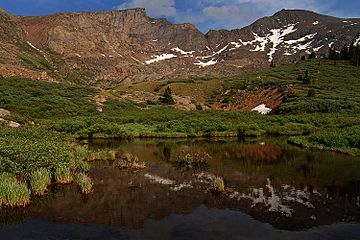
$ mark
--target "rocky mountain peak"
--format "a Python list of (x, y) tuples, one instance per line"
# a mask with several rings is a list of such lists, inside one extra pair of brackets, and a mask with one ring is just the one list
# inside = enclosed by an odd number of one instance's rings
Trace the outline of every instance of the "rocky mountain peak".
[[(9, 21), (1, 21), (0, 26), (4, 35), (11, 36), (6, 39), (15, 39), (23, 46), (27, 46), (28, 53), (32, 59), (42, 58), (51, 68), (44, 70), (59, 69), (67, 74), (72, 71), (86, 72), (95, 77), (93, 81), (108, 80), (120, 80), (126, 82), (149, 80), (163, 78), (174, 78), (192, 76), (217, 76), (236, 75), (243, 71), (267, 67), (273, 62), (278, 63), (284, 63), (293, 61), (314, 52), (319, 56), (324, 56), (333, 45), (339, 48), (346, 44), (357, 41), (360, 34), (360, 19), (342, 19), (302, 10), (282, 10), (269, 17), (263, 17), (247, 27), (231, 30), (210, 30), (205, 36), (193, 24), (174, 24), (165, 19), (157, 19), (148, 17), (144, 8), (134, 9), (92, 12), (62, 13), (38, 17), (14, 17)], [(7, 57), (5, 62), (20, 63), (22, 68), (28, 68), (35, 65), (24, 59), (24, 47), (18, 48), (19, 44), (12, 45), (0, 39), (0, 50), (12, 49), (11, 58), (5, 52), (1, 55)], [(55, 59), (60, 64), (56, 65), (51, 59)]]

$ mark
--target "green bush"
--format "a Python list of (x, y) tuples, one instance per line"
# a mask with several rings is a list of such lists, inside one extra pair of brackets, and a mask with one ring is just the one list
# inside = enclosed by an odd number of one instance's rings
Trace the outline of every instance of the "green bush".
[(9, 207), (11, 208), (16, 207), (24, 206), (30, 203), (30, 192), (28, 189), (26, 184), (17, 181), (16, 177), (10, 174), (6, 173), (2, 173), (1, 175), (0, 173), (0, 206)]
[(32, 191), (33, 194), (36, 195), (44, 195), (46, 192), (48, 188), (48, 187), (51, 183), (51, 172), (48, 170), (44, 168), (42, 168), (33, 172), (30, 179), (30, 184)]
[(72, 182), (73, 181), (73, 177), (70, 169), (71, 168), (62, 166), (57, 168), (56, 167), (55, 174), (55, 179), (56, 183), (63, 184), (68, 184)]
[(212, 157), (208, 154), (204, 152), (205, 153), (184, 153), (180, 155), (177, 156), (175, 160), (171, 161), (173, 163), (179, 167), (181, 168), (194, 169), (200, 169), (205, 168), (208, 164), (208, 162), (211, 158)]
[(115, 166), (121, 169), (136, 169), (134, 170), (144, 169), (145, 167), (145, 162), (139, 160), (138, 157), (135, 156), (129, 153), (126, 153), (118, 160), (114, 162), (114, 166)]
[(31, 128), (13, 129), (0, 127), (0, 171), (5, 171), (20, 175), (26, 178), (30, 176), (31, 173), (41, 168), (54, 169), (58, 166), (67, 165), (72, 157), (65, 143), (66, 138), (62, 135), (51, 132), (38, 128)]
[(215, 193), (221, 193), (225, 191), (225, 185), (223, 179), (224, 178), (219, 177), (215, 177), (215, 178), (212, 183), (211, 190)]
[(76, 181), (80, 189), (83, 194), (89, 194), (92, 190), (93, 184), (89, 176), (88, 177), (86, 173), (78, 173), (76, 176)]

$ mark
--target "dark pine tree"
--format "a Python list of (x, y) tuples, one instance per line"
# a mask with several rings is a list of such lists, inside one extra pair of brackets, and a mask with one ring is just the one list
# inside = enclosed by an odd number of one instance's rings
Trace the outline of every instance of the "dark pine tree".
[(316, 56), (315, 52), (311, 52), (308, 56), (308, 59), (312, 59), (316, 58)]
[(160, 102), (166, 104), (173, 104), (175, 103), (173, 97), (172, 98), (172, 93), (170, 87), (167, 87), (164, 92), (161, 98), (160, 97)]
[(349, 60), (352, 61), (353, 61), (353, 60), (355, 56), (355, 52), (356, 50), (354, 41), (353, 43), (352, 41), (349, 47)]
[(343, 60), (349, 60), (349, 48), (347, 44), (343, 45), (345, 46), (340, 50), (340, 59)]
[(352, 43), (349, 49), (349, 58), (352, 64), (356, 66), (359, 66), (360, 64), (360, 44), (356, 44)]

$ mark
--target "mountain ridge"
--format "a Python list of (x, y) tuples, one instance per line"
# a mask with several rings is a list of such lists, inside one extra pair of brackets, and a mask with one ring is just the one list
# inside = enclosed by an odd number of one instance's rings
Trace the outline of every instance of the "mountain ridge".
[[(133, 9), (92, 12), (57, 13), (45, 16), (17, 16), (0, 11), (3, 23), (0, 27), (4, 34), (12, 36), (14, 44), (4, 40), (0, 40), (0, 75), (21, 75), (21, 69), (31, 78), (44, 78), (51, 79), (74, 81), (90, 84), (117, 82), (136, 82), (167, 78), (186, 78), (194, 76), (229, 76), (268, 67), (272, 63), (277, 64), (295, 61), (313, 52), (320, 56), (325, 56), (332, 45), (340, 49), (343, 45), (356, 42), (360, 35), (360, 19), (352, 18), (343, 19), (304, 10), (282, 10), (271, 16), (264, 17), (245, 27), (231, 30), (211, 30), (204, 34), (190, 23), (174, 24), (163, 18), (158, 19), (147, 16), (145, 8), (133, 8)], [(10, 28), (6, 24), (11, 21), (14, 26)], [(81, 75), (88, 75), (83, 80)], [(75, 71), (79, 76), (73, 76)], [(4, 68), (11, 69), (6, 72)], [(10, 55), (8, 49), (12, 49)]]

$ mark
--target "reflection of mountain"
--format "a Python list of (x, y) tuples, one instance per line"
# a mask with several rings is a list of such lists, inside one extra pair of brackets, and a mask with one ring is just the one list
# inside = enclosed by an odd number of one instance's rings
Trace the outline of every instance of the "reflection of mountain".
[(269, 162), (273, 162), (279, 160), (280, 155), (282, 154), (282, 150), (280, 146), (276, 144), (269, 144), (261, 143), (259, 144), (250, 144), (235, 148), (232, 152), (237, 159), (245, 159), (251, 161), (257, 160)]
[[(162, 219), (173, 214), (187, 215), (203, 204), (211, 208), (224, 209), (231, 209), (247, 213), (256, 219), (269, 223), (281, 229), (300, 229), (342, 221), (360, 221), (360, 191), (358, 178), (359, 174), (352, 171), (358, 171), (360, 163), (347, 156), (326, 153), (314, 154), (305, 153), (294, 148), (287, 149), (274, 144), (264, 144), (230, 143), (226, 144), (208, 143), (181, 143), (168, 146), (156, 143), (129, 143), (118, 146), (119, 152), (129, 152), (148, 162), (145, 171), (132, 172), (113, 169), (110, 163), (96, 163), (96, 169), (92, 170), (91, 175), (95, 183), (94, 192), (85, 198), (78, 193), (75, 186), (58, 187), (54, 193), (42, 198), (35, 199), (33, 204), (28, 208), (15, 211), (0, 211), (0, 223), (7, 219), (20, 219), (32, 216), (60, 223), (92, 224), (140, 229), (150, 219)], [(174, 156), (185, 149), (194, 152), (205, 151), (212, 156), (208, 169), (202, 173), (176, 170), (172, 165), (166, 162), (165, 155)], [(213, 196), (208, 189), (215, 175), (224, 177), (227, 192), (221, 196)], [(297, 173), (298, 167), (305, 164), (311, 167), (307, 180)], [(343, 176), (333, 175), (333, 167), (344, 173)], [(264, 152), (271, 152), (267, 157)]]
[(269, 225), (258, 221), (254, 219), (250, 216), (236, 211), (227, 210), (209, 209), (204, 206), (200, 206), (191, 213), (184, 216), (182, 215), (173, 214), (160, 220), (150, 220), (146, 221), (143, 228), (135, 231), (104, 226), (60, 224), (56, 224), (35, 219), (27, 222), (15, 228), (11, 227), (0, 229), (1, 237), (8, 239), (24, 239), (24, 235), (27, 239), (42, 240), (55, 239), (60, 240), (70, 239), (146, 239), (150, 240), (167, 239), (239, 239), (254, 240), (273, 239), (280, 240), (317, 239), (324, 237), (323, 239), (339, 239), (344, 237), (348, 240), (357, 240), (360, 229), (359, 224), (336, 224), (319, 227), (303, 231), (280, 231)]

